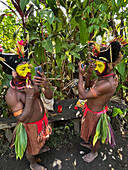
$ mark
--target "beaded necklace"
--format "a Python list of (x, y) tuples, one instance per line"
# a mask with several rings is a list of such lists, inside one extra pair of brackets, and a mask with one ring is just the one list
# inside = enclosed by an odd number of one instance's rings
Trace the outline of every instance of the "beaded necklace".
[[(26, 86), (26, 82), (25, 81), (21, 82), (15, 82), (14, 78), (13, 80), (10, 81), (10, 86), (14, 89), (24, 89)], [(29, 79), (29, 84), (31, 82)], [(19, 87), (19, 85), (20, 85), (20, 86)]]

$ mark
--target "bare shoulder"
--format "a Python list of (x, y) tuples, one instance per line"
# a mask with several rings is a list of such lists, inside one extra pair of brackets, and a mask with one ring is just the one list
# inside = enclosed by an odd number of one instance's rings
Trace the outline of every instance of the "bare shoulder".
[(16, 90), (15, 90), (10, 87), (7, 92), (6, 96), (5, 97), (7, 105), (9, 105), (11, 107), (12, 106), (13, 108), (13, 105), (16, 105), (17, 101), (18, 103), (17, 96)]
[(108, 79), (106, 80), (102, 80), (97, 82), (96, 86), (96, 90), (99, 94), (99, 95), (107, 93), (109, 93), (114, 92), (112, 91), (116, 89), (116, 84), (114, 80), (112, 79)]
[(12, 100), (15, 96), (16, 98), (16, 91), (10, 87), (7, 91), (6, 98), (12, 98)]

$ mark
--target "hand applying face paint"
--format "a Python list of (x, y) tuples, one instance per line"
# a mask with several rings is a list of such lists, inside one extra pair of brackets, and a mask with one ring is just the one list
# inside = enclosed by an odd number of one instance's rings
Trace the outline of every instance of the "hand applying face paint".
[(28, 81), (28, 77), (26, 80), (26, 86), (24, 90), (26, 94), (27, 97), (32, 98), (33, 98), (35, 92), (34, 87), (35, 86), (32, 86), (31, 82)]
[(86, 65), (82, 65), (82, 62), (80, 60), (79, 65), (79, 74), (80, 74), (84, 75), (85, 73), (85, 71)]
[(88, 73), (90, 73), (90, 74), (94, 71), (96, 66), (94, 62), (96, 60), (92, 60), (89, 65), (88, 69)]

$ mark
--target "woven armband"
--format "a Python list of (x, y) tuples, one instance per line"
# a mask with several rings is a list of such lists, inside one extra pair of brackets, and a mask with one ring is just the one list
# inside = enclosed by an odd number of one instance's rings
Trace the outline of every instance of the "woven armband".
[(90, 90), (92, 93), (94, 97), (98, 97), (98, 96), (92, 87)]
[(13, 112), (14, 117), (16, 117), (22, 114), (23, 110), (22, 108), (21, 110), (19, 110), (15, 112)]

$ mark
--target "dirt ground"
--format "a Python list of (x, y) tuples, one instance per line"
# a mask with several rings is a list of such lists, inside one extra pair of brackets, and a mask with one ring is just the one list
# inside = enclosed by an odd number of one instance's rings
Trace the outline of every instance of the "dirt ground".
[[(37, 156), (36, 157), (40, 164), (44, 166), (49, 170), (96, 170), (94, 169), (101, 170), (127, 170), (128, 168), (128, 133), (127, 133), (122, 137), (121, 133), (119, 132), (115, 132), (115, 136), (116, 144), (115, 150), (108, 145), (102, 145), (100, 149), (99, 150), (99, 154), (97, 158), (91, 163), (87, 163), (83, 161), (81, 157), (85, 154), (89, 152), (89, 149), (85, 148), (80, 145), (80, 143), (82, 140), (79, 136), (75, 137), (75, 136), (70, 140), (66, 139), (66, 143), (62, 144), (62, 143), (55, 148), (56, 147), (51, 147), (50, 151), (41, 154)], [(24, 156), (22, 160), (16, 160), (14, 155), (14, 157), (13, 158), (11, 153), (12, 151), (9, 147), (9, 143), (5, 138), (4, 140), (4, 136), (1, 136), (0, 141), (0, 170), (29, 170), (29, 164), (25, 156)], [(52, 138), (54, 137), (53, 135)]]
[[(115, 136), (116, 146), (114, 149), (109, 145), (101, 145), (101, 147), (98, 152), (99, 154), (97, 158), (91, 163), (87, 163), (83, 161), (82, 156), (87, 153), (91, 151), (90, 150), (81, 146), (80, 143), (82, 140), (79, 133), (79, 135), (73, 135), (73, 134), (70, 128), (62, 134), (63, 130), (62, 129), (58, 129), (59, 134), (57, 134), (57, 129), (55, 132), (46, 143), (50, 148), (50, 151), (41, 154), (37, 156), (36, 157), (38, 162), (49, 170), (103, 170), (128, 170), (128, 129), (126, 129), (124, 134), (122, 135), (119, 124), (115, 121), (112, 121)], [(16, 160), (14, 152), (9, 146), (10, 145), (5, 136), (4, 130), (3, 130), (1, 131), (0, 132), (0, 170), (30, 170), (28, 161), (27, 160), (25, 156), (24, 156), (22, 160)], [(124, 104), (123, 106), (121, 101), (117, 102), (114, 101), (114, 102), (110, 104), (113, 108), (114, 107), (124, 108)], [(71, 126), (72, 122), (70, 122)], [(117, 119), (112, 119), (115, 120)]]

